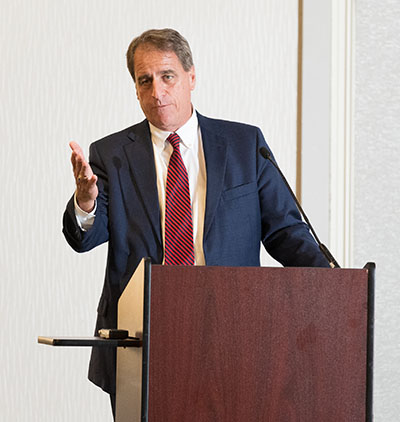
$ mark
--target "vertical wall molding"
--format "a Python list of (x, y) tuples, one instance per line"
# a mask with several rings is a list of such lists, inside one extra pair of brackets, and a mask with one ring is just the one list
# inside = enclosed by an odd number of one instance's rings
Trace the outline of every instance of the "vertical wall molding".
[(353, 212), (354, 183), (353, 179), (354, 121), (354, 35), (355, 25), (354, 0), (334, 0), (332, 4), (332, 65), (331, 88), (331, 175), (330, 189), (331, 193), (330, 202), (330, 246), (339, 263), (346, 268), (353, 265), (353, 226), (352, 222)]
[(303, 117), (302, 114), (302, 105), (303, 97), (302, 93), (303, 83), (303, 0), (298, 0), (298, 53), (297, 58), (298, 62), (297, 82), (297, 136), (296, 161), (296, 195), (299, 202), (302, 203), (302, 121)]

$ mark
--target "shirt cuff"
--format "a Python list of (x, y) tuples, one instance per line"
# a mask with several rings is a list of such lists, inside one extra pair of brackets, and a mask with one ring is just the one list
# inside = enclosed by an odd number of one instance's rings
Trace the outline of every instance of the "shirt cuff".
[(76, 192), (74, 195), (74, 200), (75, 214), (78, 225), (83, 231), (87, 231), (88, 230), (93, 226), (95, 218), (95, 214), (97, 207), (97, 201), (95, 201), (95, 205), (93, 210), (92, 211), (88, 213), (81, 209), (78, 204), (76, 198)]

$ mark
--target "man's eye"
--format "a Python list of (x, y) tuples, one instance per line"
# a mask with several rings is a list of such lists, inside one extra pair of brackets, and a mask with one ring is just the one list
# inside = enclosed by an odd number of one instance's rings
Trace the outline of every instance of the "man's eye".
[(168, 75), (164, 75), (164, 80), (169, 81), (173, 79), (173, 75), (166, 74)]
[(148, 85), (150, 82), (150, 80), (148, 79), (142, 79), (139, 81), (139, 85), (142, 86)]

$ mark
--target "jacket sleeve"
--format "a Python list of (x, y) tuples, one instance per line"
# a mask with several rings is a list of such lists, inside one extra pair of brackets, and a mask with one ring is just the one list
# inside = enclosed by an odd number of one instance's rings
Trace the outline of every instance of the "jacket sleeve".
[(308, 227), (303, 221), (295, 203), (287, 187), (275, 167), (259, 153), (259, 149), (263, 146), (267, 146), (260, 130), (258, 133), (258, 185), (261, 215), (262, 233), (262, 242), (265, 248), (270, 255), (284, 266), (311, 267), (329, 267), (329, 263), (321, 252)]

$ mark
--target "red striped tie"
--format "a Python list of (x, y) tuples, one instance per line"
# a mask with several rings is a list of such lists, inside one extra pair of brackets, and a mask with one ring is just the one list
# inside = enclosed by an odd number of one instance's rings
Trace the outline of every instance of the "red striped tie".
[(166, 203), (165, 226), (165, 265), (194, 265), (193, 227), (188, 176), (180, 151), (180, 138), (176, 133), (172, 133), (167, 139), (174, 149), (169, 162), (166, 185)]

